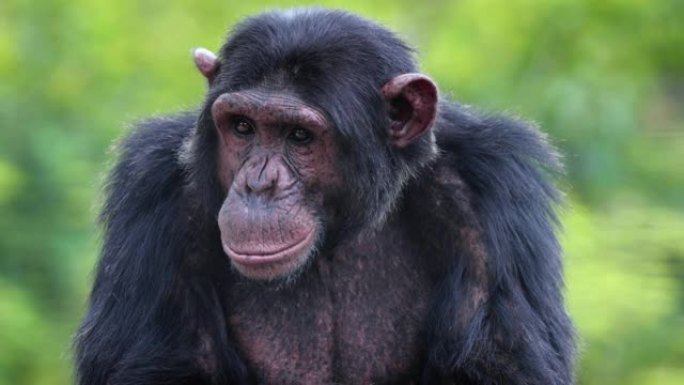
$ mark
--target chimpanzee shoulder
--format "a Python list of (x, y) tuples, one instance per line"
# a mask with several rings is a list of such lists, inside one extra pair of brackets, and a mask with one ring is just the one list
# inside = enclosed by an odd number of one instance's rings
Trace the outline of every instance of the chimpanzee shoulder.
[[(563, 307), (561, 250), (556, 234), (559, 224), (556, 211), (563, 199), (553, 181), (562, 174), (560, 155), (533, 123), (507, 116), (483, 114), (471, 108), (452, 102), (442, 102), (435, 130), (440, 156), (420, 179), (407, 189), (409, 211), (417, 228), (429, 235), (421, 240), (427, 246), (437, 243), (434, 249), (449, 260), (442, 287), (441, 302), (433, 310), (429, 333), (428, 378), (434, 373), (461, 373), (455, 378), (476, 383), (488, 383), (485, 367), (491, 368), (489, 374), (507, 382), (572, 384), (575, 346), (572, 325)], [(457, 246), (449, 252), (449, 236), (435, 237), (441, 230), (460, 235)], [(516, 363), (505, 363), (511, 354), (527, 357)], [(460, 330), (454, 334), (453, 319), (460, 319)], [(480, 305), (471, 301), (485, 292)], [(469, 303), (472, 310), (464, 312), (463, 305)], [(476, 262), (485, 259), (484, 267)]]
[[(111, 170), (106, 187), (109, 198), (104, 209), (105, 216), (123, 209), (122, 205), (134, 204), (141, 209), (147, 209), (163, 201), (164, 194), (168, 194), (170, 189), (182, 187), (182, 170), (179, 160), (179, 154), (184, 141), (192, 132), (196, 119), (196, 114), (188, 113), (181, 115), (145, 120), (134, 125), (131, 132), (114, 147), (118, 157), (115, 167)], [(126, 210), (135, 211), (137, 207), (126, 207)]]

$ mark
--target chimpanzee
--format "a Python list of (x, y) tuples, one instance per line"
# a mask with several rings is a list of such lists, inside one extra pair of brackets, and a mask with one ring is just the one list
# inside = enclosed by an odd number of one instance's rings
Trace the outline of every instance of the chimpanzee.
[(104, 245), (87, 313), (75, 341), (79, 383), (84, 385), (181, 384), (360, 384), (558, 385), (573, 384), (574, 333), (562, 302), (562, 272), (555, 211), (560, 195), (550, 180), (560, 169), (557, 155), (533, 125), (509, 118), (482, 114), (440, 96), (433, 80), (418, 72), (412, 49), (383, 27), (343, 11), (304, 9), (268, 12), (242, 21), (216, 56), (203, 48), (194, 52), (195, 63), (210, 85), (199, 110), (143, 122), (120, 146), (120, 159), (109, 176), (103, 213)]

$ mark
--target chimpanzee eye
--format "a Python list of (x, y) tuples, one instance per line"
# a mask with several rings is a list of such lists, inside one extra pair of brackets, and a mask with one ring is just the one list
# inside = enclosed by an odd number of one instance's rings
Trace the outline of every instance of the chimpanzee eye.
[(246, 136), (254, 134), (254, 128), (252, 124), (244, 118), (239, 117), (234, 119), (232, 125), (234, 130), (238, 135), (242, 136)]
[(289, 140), (297, 144), (305, 144), (310, 142), (312, 138), (311, 132), (303, 128), (299, 127), (295, 127), (290, 133), (288, 137)]

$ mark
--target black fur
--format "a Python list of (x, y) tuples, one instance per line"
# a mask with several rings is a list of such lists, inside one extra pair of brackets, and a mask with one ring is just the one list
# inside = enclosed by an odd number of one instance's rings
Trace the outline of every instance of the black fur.
[[(526, 123), (505, 118), (482, 116), (452, 102), (441, 102), (435, 133), (399, 152), (386, 144), (387, 115), (379, 90), (391, 77), (418, 70), (410, 49), (387, 30), (345, 12), (318, 10), (267, 13), (240, 23), (220, 53), (222, 65), (202, 108), (196, 113), (147, 121), (120, 144), (120, 159), (108, 178), (106, 202), (101, 218), (106, 236), (88, 311), (75, 341), (79, 384), (251, 384), (251, 372), (231, 344), (219, 295), (232, 273), (221, 248), (215, 219), (223, 197), (215, 172), (215, 132), (208, 107), (222, 93), (266, 83), (291, 86), (306, 101), (326, 112), (336, 127), (350, 188), (345, 193), (347, 233), (369, 226), (380, 225), (387, 213), (399, 210), (416, 229), (415, 241), (430, 255), (445, 256), (447, 268), (435, 268), (440, 290), (433, 309), (425, 343), (427, 352), (421, 383), (572, 385), (574, 348), (572, 327), (563, 307), (561, 255), (555, 232), (557, 224), (554, 208), (560, 198), (547, 173), (559, 171), (558, 158), (538, 131)], [(485, 273), (478, 272), (475, 255), (463, 248), (461, 228), (471, 228), (481, 235), (486, 257)], [(459, 181), (440, 181), (440, 169), (461, 176)], [(483, 302), (471, 300), (485, 292)], [(436, 206), (438, 200), (449, 205)]]

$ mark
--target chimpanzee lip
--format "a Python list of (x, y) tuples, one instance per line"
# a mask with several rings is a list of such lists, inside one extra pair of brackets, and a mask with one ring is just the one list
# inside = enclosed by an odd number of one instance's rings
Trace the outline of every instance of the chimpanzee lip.
[(256, 265), (267, 264), (282, 261), (298, 255), (307, 249), (311, 247), (315, 234), (314, 228), (304, 238), (292, 244), (285, 245), (273, 251), (263, 251), (259, 250), (251, 251), (236, 251), (225, 242), (222, 242), (224, 252), (234, 261), (243, 265)]

